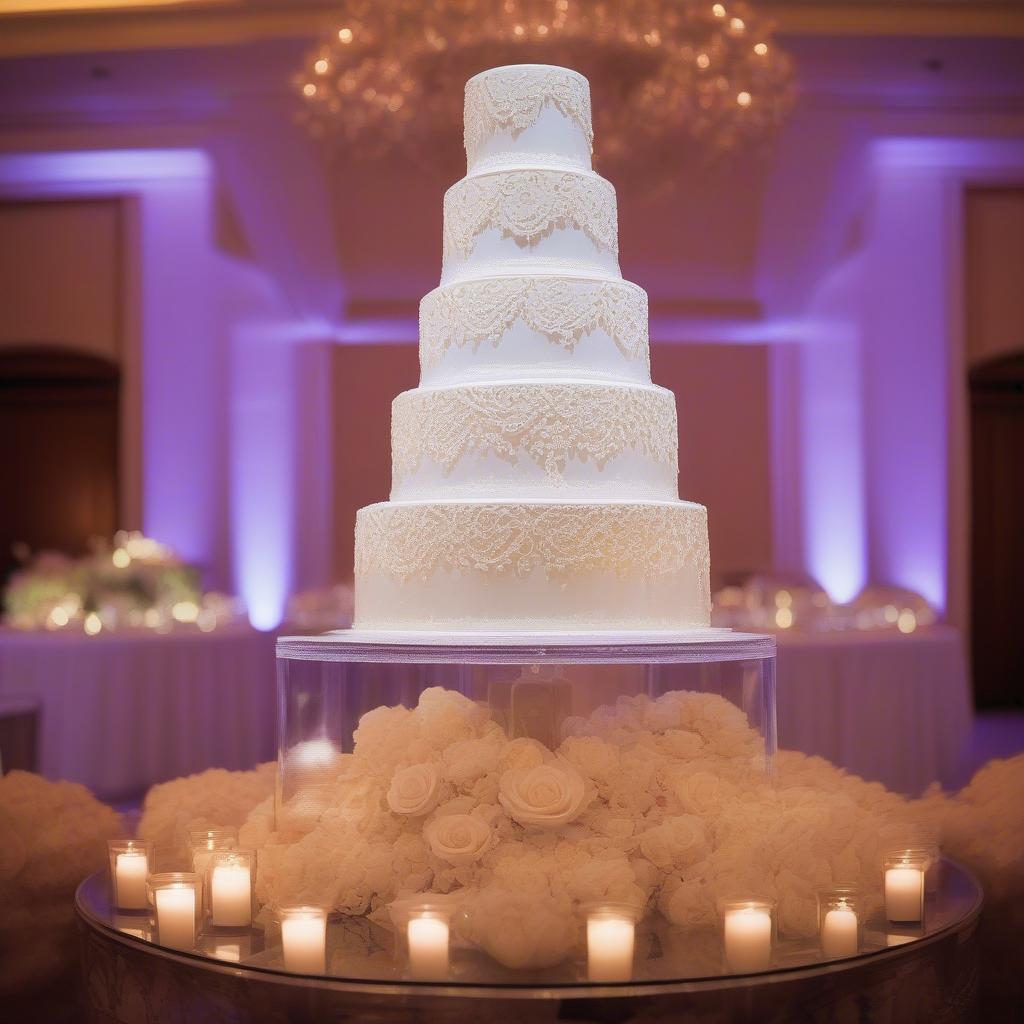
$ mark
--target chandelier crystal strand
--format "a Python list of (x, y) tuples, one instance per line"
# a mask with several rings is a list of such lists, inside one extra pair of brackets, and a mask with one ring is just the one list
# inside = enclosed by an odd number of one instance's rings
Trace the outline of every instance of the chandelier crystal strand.
[(792, 63), (772, 39), (773, 26), (745, 2), (710, 3), (705, 0), (457, 0), (352, 0), (334, 29), (310, 54), (295, 83), (303, 102), (301, 117), (315, 136), (350, 145), (358, 155), (381, 156), (399, 149), (426, 152), (442, 137), (455, 135), (462, 119), (461, 86), (468, 77), (495, 64), (528, 62), (571, 66), (596, 82), (614, 83), (594, 107), (602, 154), (613, 163), (642, 157), (644, 146), (662, 146), (671, 136), (694, 138), (706, 154), (722, 153), (769, 138), (793, 104)]

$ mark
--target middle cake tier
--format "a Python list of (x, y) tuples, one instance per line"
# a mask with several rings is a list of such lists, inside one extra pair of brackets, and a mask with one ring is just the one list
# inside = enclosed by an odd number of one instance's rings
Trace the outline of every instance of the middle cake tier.
[(616, 195), (613, 186), (594, 172), (522, 167), (463, 178), (446, 191), (444, 202), (442, 284), (488, 276), (543, 272), (619, 278)]
[(536, 498), (623, 498), (670, 501), (677, 499), (677, 420), (674, 394), (666, 389), (651, 385), (566, 380), (562, 379), (419, 388), (398, 395), (392, 407), (392, 501), (468, 498), (513, 499)]

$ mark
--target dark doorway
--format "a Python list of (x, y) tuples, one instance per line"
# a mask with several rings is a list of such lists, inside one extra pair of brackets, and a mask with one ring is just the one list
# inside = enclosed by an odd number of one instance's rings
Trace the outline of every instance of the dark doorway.
[(86, 551), (90, 537), (111, 537), (118, 527), (119, 368), (104, 359), (54, 348), (36, 347), (0, 350), (0, 435), (3, 451), (0, 474), (0, 582), (17, 566), (16, 549), (26, 547), (34, 551), (49, 549), (76, 555)]
[(987, 362), (973, 369), (970, 377), (971, 477), (971, 623), (973, 679), (976, 705), (980, 708), (1024, 707), (1024, 642), (1019, 619), (1021, 589), (1024, 584), (1024, 353)]

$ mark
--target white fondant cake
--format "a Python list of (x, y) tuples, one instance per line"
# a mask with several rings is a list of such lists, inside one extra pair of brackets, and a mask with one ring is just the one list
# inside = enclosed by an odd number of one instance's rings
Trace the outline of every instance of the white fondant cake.
[(465, 128), (468, 174), (445, 194), (442, 284), (424, 298), (420, 311), (421, 386), (395, 398), (392, 416), (393, 483), (390, 501), (359, 510), (356, 527), (356, 628), (385, 630), (672, 630), (707, 627), (710, 613), (707, 525), (704, 507), (678, 500), (675, 397), (650, 382), (646, 294), (618, 272), (616, 197), (612, 186), (592, 171), (589, 85), (577, 72), (551, 66), (525, 65), (493, 69), (471, 78), (466, 87)]

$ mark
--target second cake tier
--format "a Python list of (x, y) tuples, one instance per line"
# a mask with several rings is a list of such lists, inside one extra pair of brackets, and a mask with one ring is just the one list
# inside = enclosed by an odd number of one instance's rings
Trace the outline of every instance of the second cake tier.
[(677, 499), (677, 424), (674, 394), (654, 385), (596, 383), (561, 379), (507, 382), (417, 389), (400, 394), (392, 405), (393, 501), (459, 498), (624, 498), (669, 501)]
[(588, 501), (558, 502), (447, 501), (383, 503), (362, 508), (357, 515), (355, 543), (356, 629), (455, 631), (463, 630), (512, 631), (675, 630), (708, 627), (710, 614), (709, 563), (706, 509), (687, 502)]

